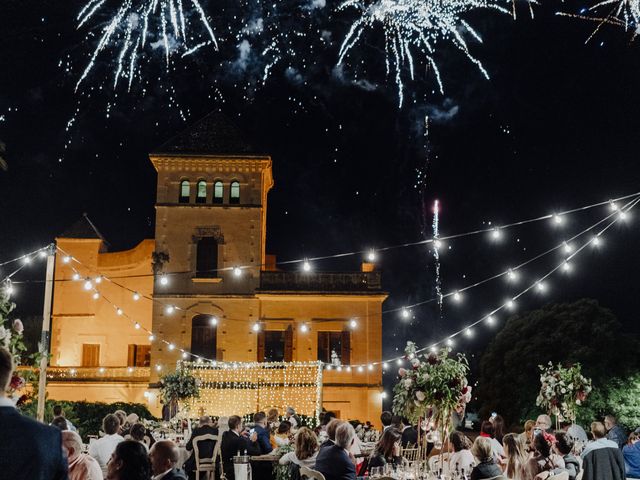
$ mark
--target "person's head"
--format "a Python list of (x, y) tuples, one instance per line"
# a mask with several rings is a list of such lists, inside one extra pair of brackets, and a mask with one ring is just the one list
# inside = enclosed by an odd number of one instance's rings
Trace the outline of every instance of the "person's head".
[(53, 406), (53, 413), (54, 417), (64, 417), (65, 415), (64, 411), (61, 405), (57, 404)]
[(125, 411), (121, 410), (116, 410), (114, 413), (114, 414), (118, 419), (121, 427), (122, 426), (126, 423), (126, 421), (127, 415)]
[(606, 430), (605, 425), (601, 422), (592, 422), (590, 428), (590, 430), (595, 440), (600, 439), (605, 437), (606, 435)]
[(104, 417), (102, 424), (102, 429), (106, 435), (112, 435), (117, 433), (121, 425), (119, 418), (114, 414), (109, 414)]
[(321, 425), (326, 426), (334, 419), (336, 419), (336, 415), (335, 412), (331, 411), (327, 411), (326, 413), (325, 411), (321, 421)]
[(535, 424), (535, 428), (540, 430), (547, 431), (551, 428), (552, 422), (550, 416), (545, 414), (543, 414), (538, 416)]
[(62, 443), (64, 448), (67, 452), (67, 455), (69, 463), (73, 461), (82, 453), (83, 445), (82, 440), (79, 434), (75, 432), (69, 431), (62, 431)]
[(380, 419), (383, 426), (386, 427), (391, 425), (393, 416), (391, 412), (387, 411), (383, 411), (381, 415)]
[(638, 433), (634, 431), (634, 432), (631, 433), (628, 438), (628, 444), (631, 445), (632, 445), (640, 441), (640, 433)]
[(461, 431), (455, 431), (450, 434), (449, 439), (450, 444), (453, 448), (455, 453), (465, 449), (468, 449), (468, 445), (466, 437)]
[(228, 420), (228, 424), (229, 430), (239, 432), (242, 430), (242, 418), (236, 415), (231, 415)]
[(56, 427), (62, 431), (68, 430), (68, 427), (67, 422), (65, 418), (60, 416), (57, 416), (52, 420), (51, 425)]
[(276, 408), (272, 408), (268, 410), (267, 415), (267, 419), (268, 423), (272, 423), (277, 421), (279, 416), (279, 412)]
[(407, 427), (412, 425), (411, 421), (406, 417), (402, 416), (404, 417), (401, 417), (401, 421), (403, 425), (403, 426)]
[(137, 441), (142, 442), (146, 433), (146, 429), (145, 429), (144, 425), (140, 424), (141, 423), (136, 423), (131, 427), (130, 431), (130, 435), (133, 439)]
[(161, 440), (154, 443), (149, 453), (149, 457), (151, 464), (152, 474), (158, 475), (175, 467), (180, 458), (178, 447), (172, 440)]
[(534, 426), (535, 428), (536, 422), (533, 420), (527, 420), (524, 424), (524, 431), (528, 439), (530, 440), (533, 434)]
[(107, 465), (107, 471), (106, 480), (148, 480), (151, 475), (151, 471), (149, 459), (145, 446), (139, 442), (132, 440), (126, 440), (118, 443)]
[(612, 429), (616, 424), (616, 417), (612, 415), (606, 415), (604, 418), (604, 424), (607, 430), (607, 431)]
[(5, 347), (0, 347), (0, 397), (4, 397), (7, 389), (10, 382), (14, 366), (13, 358), (10, 352)]
[(210, 416), (208, 416), (204, 415), (206, 416), (201, 416), (199, 419), (199, 426), (202, 427), (207, 426), (211, 426), (212, 424), (212, 420)]
[(556, 442), (554, 444), (554, 448), (559, 454), (563, 456), (568, 454), (572, 451), (574, 444), (573, 439), (566, 432), (562, 431), (557, 431), (555, 435)]
[(392, 458), (395, 445), (401, 440), (401, 435), (398, 430), (393, 428), (389, 428), (384, 431), (381, 437), (376, 446), (376, 451), (380, 454), (387, 458)]
[(264, 426), (263, 427), (266, 425), (266, 414), (263, 412), (259, 412), (255, 414), (254, 413), (253, 420), (256, 425)]
[(296, 413), (294, 408), (290, 406), (286, 408), (286, 415), (287, 417), (294, 416)]
[(402, 417), (398, 415), (394, 415), (392, 416), (391, 425), (395, 428), (400, 429), (404, 428), (403, 427)]
[(540, 434), (534, 436), (533, 441), (533, 446), (536, 452), (546, 459), (550, 455), (552, 446), (555, 442), (555, 437), (545, 432), (541, 432)]
[(139, 419), (139, 416), (133, 412), (126, 417), (125, 424), (129, 426), (131, 426), (137, 423)]
[(314, 432), (310, 429), (306, 427), (301, 427), (297, 432), (295, 436), (295, 451), (296, 457), (300, 460), (311, 458), (318, 448), (318, 440)]
[(489, 421), (483, 421), (481, 425), (481, 433), (487, 435), (492, 438), (494, 437), (494, 428), (493, 424)]
[(285, 420), (281, 422), (280, 423), (277, 430), (278, 435), (279, 434), (288, 434), (290, 431), (292, 426), (291, 422)]
[(497, 415), (492, 417), (492, 421), (494, 432), (494, 437), (500, 441), (501, 441), (504, 436), (504, 420), (502, 416), (501, 415)]
[(520, 435), (513, 433), (509, 433), (503, 436), (503, 443), (505, 454), (507, 458), (507, 468), (505, 472), (508, 478), (514, 478), (518, 469), (526, 463), (528, 456), (526, 445), (524, 440)]
[(336, 435), (336, 431), (339, 425), (343, 423), (341, 420), (335, 418), (331, 420), (327, 426), (326, 431), (327, 435), (330, 440), (335, 441)]
[(478, 436), (475, 440), (471, 449), (471, 452), (474, 456), (480, 462), (485, 462), (489, 461), (493, 459), (491, 441), (489, 438), (483, 437)]
[(350, 423), (346, 422), (342, 422), (337, 428), (335, 434), (335, 443), (340, 447), (346, 450), (350, 448), (354, 440), (355, 436), (355, 432), (353, 427)]

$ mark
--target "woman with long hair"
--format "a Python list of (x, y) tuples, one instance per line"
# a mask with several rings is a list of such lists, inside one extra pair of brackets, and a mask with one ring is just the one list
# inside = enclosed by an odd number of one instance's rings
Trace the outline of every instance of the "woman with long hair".
[(292, 425), (288, 420), (283, 420), (278, 426), (275, 433), (274, 437), (277, 447), (283, 446), (285, 445), (289, 445), (290, 441), (291, 429)]
[(564, 469), (565, 465), (564, 460), (559, 455), (552, 453), (552, 446), (555, 442), (555, 437), (543, 431), (534, 435), (532, 445), (534, 449), (534, 454), (528, 461), (524, 470), (524, 480), (533, 480), (539, 474), (543, 472), (551, 472), (555, 469)]
[(473, 469), (470, 476), (470, 480), (479, 480), (488, 479), (502, 475), (502, 470), (496, 463), (492, 448), (491, 438), (480, 436), (475, 439), (471, 451), (477, 461), (476, 465)]
[(311, 468), (315, 463), (316, 457), (318, 453), (319, 447), (318, 439), (313, 431), (307, 427), (301, 427), (298, 430), (294, 438), (295, 451), (287, 453), (280, 458), (279, 462), (282, 466), (291, 463)]
[(450, 450), (453, 449), (453, 453), (450, 453), (449, 460), (449, 472), (458, 472), (462, 474), (469, 474), (472, 470), (475, 464), (474, 456), (469, 449), (470, 443), (467, 437), (461, 431), (453, 431), (449, 437), (449, 444)]
[(118, 444), (107, 465), (106, 480), (149, 480), (151, 476), (151, 471), (148, 453), (144, 445), (134, 440), (125, 440)]
[(529, 458), (525, 441), (520, 434), (510, 433), (503, 436), (503, 445), (506, 457), (505, 464), (505, 474), (509, 479), (516, 480), (522, 480), (523, 476), (523, 472)]
[(500, 415), (492, 416), (490, 420), (493, 425), (493, 436), (499, 443), (503, 444), (504, 430), (505, 430), (503, 417)]
[(376, 445), (374, 450), (370, 457), (368, 467), (369, 469), (375, 467), (382, 467), (388, 463), (398, 464), (401, 462), (400, 451), (401, 434), (394, 428), (387, 428)]

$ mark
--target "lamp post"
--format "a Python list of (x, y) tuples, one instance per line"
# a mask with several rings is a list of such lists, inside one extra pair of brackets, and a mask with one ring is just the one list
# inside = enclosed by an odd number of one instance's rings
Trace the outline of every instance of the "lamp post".
[(40, 351), (41, 355), (39, 371), (39, 382), (37, 408), (37, 419), (42, 422), (44, 417), (46, 390), (46, 376), (49, 357), (50, 326), (51, 322), (51, 311), (54, 277), (55, 257), (56, 249), (55, 244), (51, 244), (48, 249), (47, 254), (47, 264), (45, 286), (45, 294), (43, 310), (43, 317), (42, 330), (40, 344)]

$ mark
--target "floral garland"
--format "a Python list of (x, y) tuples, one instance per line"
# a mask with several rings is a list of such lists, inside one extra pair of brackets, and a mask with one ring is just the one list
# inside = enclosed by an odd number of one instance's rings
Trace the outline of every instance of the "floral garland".
[(568, 420), (575, 423), (577, 409), (587, 398), (592, 389), (592, 381), (581, 374), (581, 366), (578, 362), (565, 369), (561, 364), (554, 366), (550, 361), (546, 367), (539, 365), (541, 372), (540, 380), (541, 384), (540, 391), (536, 400), (536, 405), (545, 409), (550, 414), (556, 415), (559, 421)]
[(469, 370), (468, 362), (463, 354), (459, 354), (455, 357), (449, 357), (450, 349), (444, 348), (437, 352), (432, 352), (426, 355), (422, 354), (416, 354), (416, 345), (412, 342), (408, 342), (405, 351), (405, 356), (411, 363), (411, 369), (399, 368), (399, 380), (394, 388), (393, 409), (395, 414), (405, 416), (415, 422), (420, 417), (432, 418), (444, 432), (449, 428), (451, 415), (456, 408), (463, 407), (471, 400), (471, 393), (472, 387), (468, 385), (467, 374)]

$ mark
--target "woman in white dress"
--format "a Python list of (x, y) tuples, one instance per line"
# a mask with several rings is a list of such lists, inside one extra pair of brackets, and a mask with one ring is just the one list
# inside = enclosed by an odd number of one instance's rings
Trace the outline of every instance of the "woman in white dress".
[(292, 463), (310, 468), (314, 467), (319, 448), (318, 439), (313, 431), (306, 427), (301, 427), (297, 432), (294, 439), (295, 451), (284, 454), (279, 460), (279, 464), (284, 465)]

